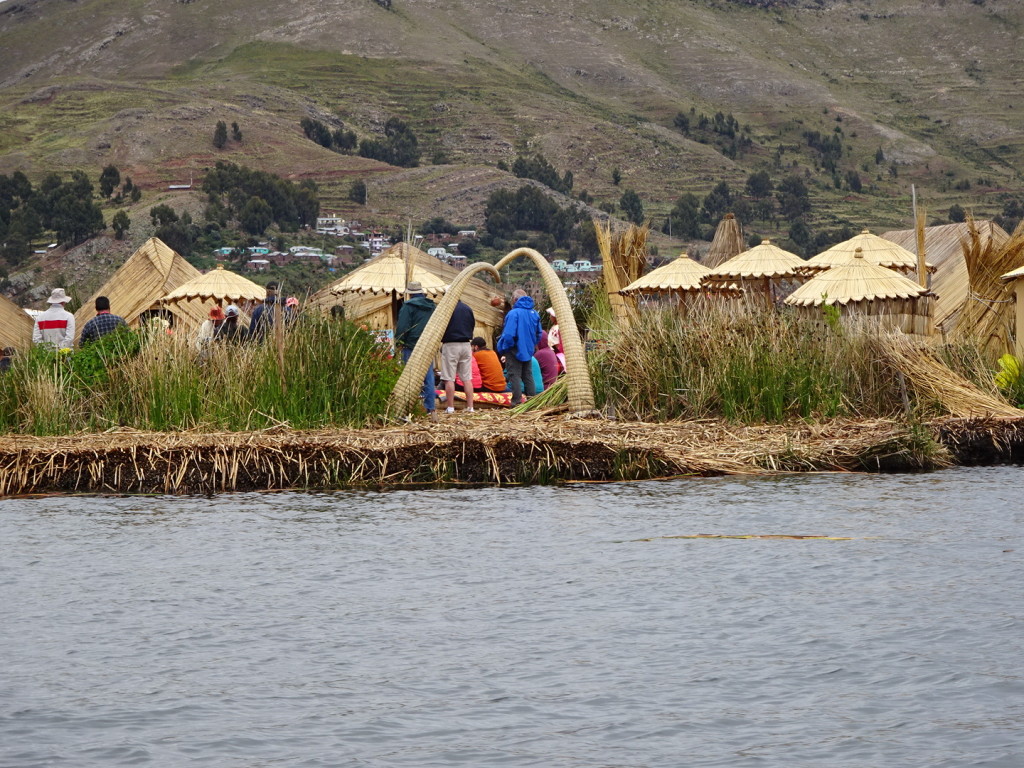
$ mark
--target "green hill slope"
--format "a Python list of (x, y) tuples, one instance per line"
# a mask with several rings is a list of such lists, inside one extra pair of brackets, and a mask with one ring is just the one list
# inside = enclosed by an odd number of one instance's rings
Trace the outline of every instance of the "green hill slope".
[[(370, 193), (365, 216), (401, 222), (443, 215), (466, 225), (478, 222), (489, 190), (518, 182), (493, 166), (522, 152), (540, 152), (599, 202), (617, 201), (624, 188), (637, 189), (649, 214), (662, 217), (682, 192), (704, 194), (722, 180), (738, 190), (752, 170), (766, 169), (776, 178), (795, 172), (808, 178), (815, 203), (811, 218), (821, 227), (847, 222), (881, 229), (908, 223), (910, 184), (935, 212), (958, 202), (984, 216), (1000, 211), (1004, 194), (1019, 192), (1024, 158), (1024, 101), (1019, 97), (1024, 7), (1014, 0), (945, 0), (926, 4), (905, 0), (781, 3), (714, 0), (532, 0), (514, 3), (479, 0), (394, 0), (387, 9), (374, 0), (329, 0), (321, 2), (102, 0), (74, 3), (51, 0), (6, 0), (0, 14), (0, 173), (21, 169), (35, 179), (48, 171), (80, 168), (92, 174), (112, 162), (146, 189), (198, 177), (219, 158), (243, 163), (295, 179), (311, 177), (321, 182), (326, 209), (353, 210), (344, 193), (353, 179), (366, 178)], [(447, 164), (411, 171), (325, 150), (304, 137), (298, 122), (306, 116), (374, 138), (391, 115), (407, 121), (424, 145), (424, 163), (443, 156)], [(730, 158), (707, 133), (684, 135), (672, 125), (677, 112), (696, 117), (721, 112), (749, 127), (750, 147)], [(815, 131), (843, 146), (836, 174), (827, 171), (804, 135)], [(216, 151), (210, 139), (216, 121), (238, 122), (245, 139)], [(851, 171), (863, 184), (858, 194), (844, 184)], [(623, 179), (617, 187), (610, 177), (617, 167)]]

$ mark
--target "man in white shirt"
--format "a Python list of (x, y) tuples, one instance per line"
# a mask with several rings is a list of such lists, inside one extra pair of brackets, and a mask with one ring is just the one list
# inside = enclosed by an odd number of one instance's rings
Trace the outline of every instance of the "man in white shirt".
[(64, 309), (64, 305), (70, 300), (62, 288), (55, 288), (47, 301), (50, 307), (35, 317), (32, 338), (35, 344), (47, 343), (58, 349), (65, 348), (69, 349), (73, 348), (75, 333), (75, 322), (74, 315)]

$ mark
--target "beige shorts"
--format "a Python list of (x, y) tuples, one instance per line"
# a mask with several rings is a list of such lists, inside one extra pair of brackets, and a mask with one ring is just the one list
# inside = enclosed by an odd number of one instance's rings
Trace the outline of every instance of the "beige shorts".
[(472, 382), (472, 351), (470, 342), (450, 342), (442, 344), (441, 351), (441, 379), (445, 381), (455, 381), (456, 374), (464, 382)]

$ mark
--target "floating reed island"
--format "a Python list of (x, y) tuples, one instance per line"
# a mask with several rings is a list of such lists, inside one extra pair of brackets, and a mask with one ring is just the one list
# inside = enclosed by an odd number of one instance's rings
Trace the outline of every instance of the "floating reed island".
[[(955, 465), (1022, 461), (1024, 452), (1024, 364), (1005, 352), (1022, 342), (1013, 322), (1020, 307), (1008, 299), (1024, 260), (1024, 230), (987, 245), (972, 228), (963, 244), (972, 300), (961, 305), (954, 332), (936, 333), (927, 261), (918, 255), (917, 283), (874, 261), (910, 258), (866, 232), (804, 284), (794, 256), (766, 243), (727, 257), (714, 272), (683, 257), (644, 281), (645, 228), (618, 234), (598, 229), (604, 273), (585, 314), (572, 305), (550, 264), (534, 249), (516, 249), (495, 265), (479, 263), (434, 282), (440, 300), (407, 364), (400, 366), (390, 353), (386, 334), (408, 279), (426, 256), (399, 246), (365, 266), (358, 284), (334, 283), (295, 320), (279, 323), (261, 342), (202, 344), (186, 332), (195, 305), (262, 298), (222, 269), (151, 299), (188, 274), (173, 253), (153, 240), (125, 265), (136, 271), (153, 270), (148, 283), (132, 272), (128, 283), (140, 292), (130, 314), (140, 330), (121, 330), (70, 354), (25, 345), (0, 380), (0, 496), (52, 493), (208, 494), (229, 491), (614, 481), (807, 471), (912, 471)], [(560, 326), (568, 371), (553, 387), (515, 409), (452, 415), (435, 422), (423, 419), (419, 389), (459, 297), (490, 308), (478, 316), (478, 332), (492, 335), (501, 324), (495, 299), (502, 266), (523, 255), (534, 262)], [(174, 316), (177, 334), (143, 318), (154, 310)], [(603, 342), (586, 353), (584, 334)]]
[(853, 420), (742, 426), (714, 419), (660, 424), (574, 419), (548, 413), (520, 415), (490, 412), (454, 416), (440, 424), (420, 423), (370, 430), (351, 430), (155, 433), (130, 430), (59, 437), (6, 436), (0, 439), (0, 496), (61, 493), (118, 494), (211, 494), (232, 491), (323, 490), (476, 484), (504, 485), (618, 481), (824, 471), (915, 471), (961, 464), (990, 464), (1024, 459), (1024, 419), (945, 419), (915, 426), (893, 419)]

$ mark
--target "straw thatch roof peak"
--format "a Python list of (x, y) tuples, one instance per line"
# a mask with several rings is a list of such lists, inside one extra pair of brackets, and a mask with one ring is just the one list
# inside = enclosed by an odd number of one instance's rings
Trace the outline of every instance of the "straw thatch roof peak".
[[(811, 272), (831, 268), (849, 262), (858, 247), (862, 250), (865, 260), (873, 264), (902, 272), (917, 272), (917, 254), (891, 241), (871, 233), (869, 229), (863, 229), (861, 233), (828, 249), (808, 260), (803, 267)], [(934, 265), (928, 263), (927, 267), (930, 272), (936, 271)]]
[(185, 283), (163, 297), (163, 301), (170, 302), (194, 299), (203, 301), (258, 302), (265, 301), (267, 289), (238, 274), (224, 268), (222, 264), (218, 264), (216, 268)]
[(732, 280), (794, 277), (807, 263), (799, 256), (773, 245), (768, 239), (758, 245), (739, 254), (712, 270), (708, 276), (709, 279), (725, 279)]
[(720, 222), (717, 228), (709, 250), (702, 262), (707, 266), (713, 268), (718, 266), (745, 250), (746, 246), (739, 220), (731, 213), (727, 213)]
[(187, 282), (200, 276), (201, 272), (158, 238), (151, 237), (131, 254), (128, 258), (90, 298), (84, 302), (75, 314), (76, 330), (79, 334), (87, 322), (95, 316), (95, 298), (105, 296), (110, 300), (112, 312), (124, 318), (129, 325), (137, 323), (141, 315), (154, 307), (166, 294)]
[(854, 250), (849, 261), (822, 272), (797, 289), (785, 300), (786, 304), (795, 306), (844, 305), (856, 302), (879, 301), (914, 298), (926, 295), (930, 292), (915, 282), (893, 270), (872, 263), (865, 252), (859, 248)]
[(676, 259), (638, 278), (620, 291), (622, 293), (661, 293), (677, 291), (701, 291), (701, 279), (712, 271), (709, 268), (695, 261), (684, 253)]
[(402, 242), (390, 247), (378, 256), (334, 283), (330, 287), (330, 293), (336, 295), (348, 293), (387, 294), (404, 294), (408, 282), (420, 282), (426, 294), (436, 296), (444, 293), (448, 281), (438, 275), (433, 268), (440, 261), (409, 244)]

